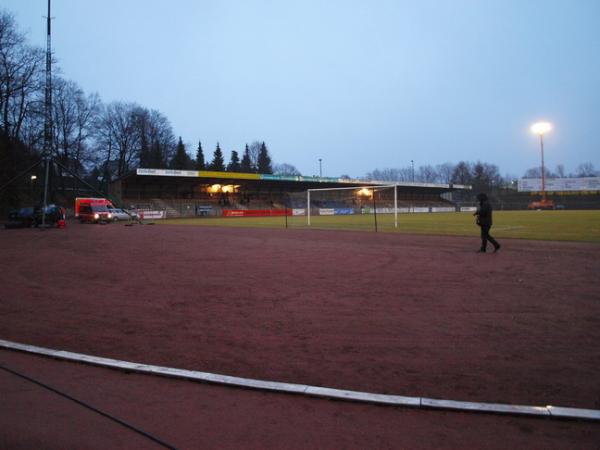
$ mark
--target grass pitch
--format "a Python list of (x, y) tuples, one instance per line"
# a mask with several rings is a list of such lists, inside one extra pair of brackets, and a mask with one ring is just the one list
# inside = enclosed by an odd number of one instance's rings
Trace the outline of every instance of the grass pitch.
[[(499, 238), (515, 238), (545, 240), (593, 242), (600, 243), (600, 211), (494, 211), (494, 225), (491, 231), (492, 235)], [(378, 214), (377, 219), (378, 231), (420, 234), (469, 236), (478, 235), (480, 229), (476, 226), (472, 213), (415, 213), (415, 214), (398, 214), (398, 228), (394, 228), (394, 216), (390, 214)], [(288, 217), (287, 224), (289, 228), (307, 228), (374, 231), (375, 223), (373, 215), (357, 215), (341, 216), (311, 216), (311, 227), (308, 227), (306, 217)], [(208, 218), (170, 219), (156, 222), (162, 224), (176, 224), (200, 226), (265, 227), (272, 228), (282, 228), (286, 226), (285, 217), (261, 217), (257, 218)]]

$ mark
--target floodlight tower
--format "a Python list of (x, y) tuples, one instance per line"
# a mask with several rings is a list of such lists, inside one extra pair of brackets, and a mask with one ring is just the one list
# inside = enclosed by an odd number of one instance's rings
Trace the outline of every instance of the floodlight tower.
[(45, 215), (47, 204), (49, 177), (49, 172), (52, 155), (52, 130), (53, 126), (52, 121), (52, 79), (51, 68), (52, 64), (51, 43), (51, 0), (48, 0), (47, 23), (47, 38), (46, 61), (45, 106), (44, 139), (42, 157), (45, 162), (44, 195), (43, 199), (42, 222), (42, 226), (45, 226)]
[(552, 125), (548, 122), (535, 122), (531, 127), (531, 132), (535, 134), (539, 135), (540, 139), (541, 157), (541, 171), (542, 193), (542, 206), (546, 204), (545, 178), (544, 153), (544, 147), (543, 138), (544, 134), (552, 130)]

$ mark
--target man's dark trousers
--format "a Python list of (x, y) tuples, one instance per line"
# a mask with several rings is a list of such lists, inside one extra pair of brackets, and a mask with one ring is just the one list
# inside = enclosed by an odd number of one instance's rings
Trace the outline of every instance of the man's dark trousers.
[(488, 241), (495, 247), (493, 248), (498, 248), (499, 246), (498, 242), (492, 237), (489, 233), (491, 226), (481, 226), (481, 251), (486, 251), (487, 245), (487, 241)]

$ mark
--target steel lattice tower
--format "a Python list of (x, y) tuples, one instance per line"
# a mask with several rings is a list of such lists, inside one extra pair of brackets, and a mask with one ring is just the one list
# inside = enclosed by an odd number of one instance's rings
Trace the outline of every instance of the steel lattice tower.
[(53, 132), (52, 109), (52, 61), (51, 38), (51, 0), (48, 0), (47, 23), (47, 39), (46, 62), (45, 107), (44, 136), (44, 144), (42, 156), (45, 161), (44, 196), (43, 200), (42, 221), (42, 226), (45, 226), (45, 214), (47, 203), (50, 165), (52, 157), (52, 136)]

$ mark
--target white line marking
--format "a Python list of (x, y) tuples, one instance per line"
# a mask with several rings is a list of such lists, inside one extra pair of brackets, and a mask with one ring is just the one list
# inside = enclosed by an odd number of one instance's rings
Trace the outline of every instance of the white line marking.
[(600, 421), (600, 410), (596, 410), (554, 406), (537, 406), (471, 402), (380, 394), (298, 384), (269, 381), (229, 376), (205, 372), (136, 363), (28, 345), (0, 339), (0, 348), (14, 350), (100, 366), (146, 374), (150, 374), (254, 389), (293, 393), (311, 396), (398, 406), (403, 406), (473, 412), (536, 416), (563, 419), (572, 419)]
[(519, 229), (523, 229), (526, 227), (524, 226), (509, 226), (507, 227), (493, 227), (494, 229), (494, 231), (503, 231)]

